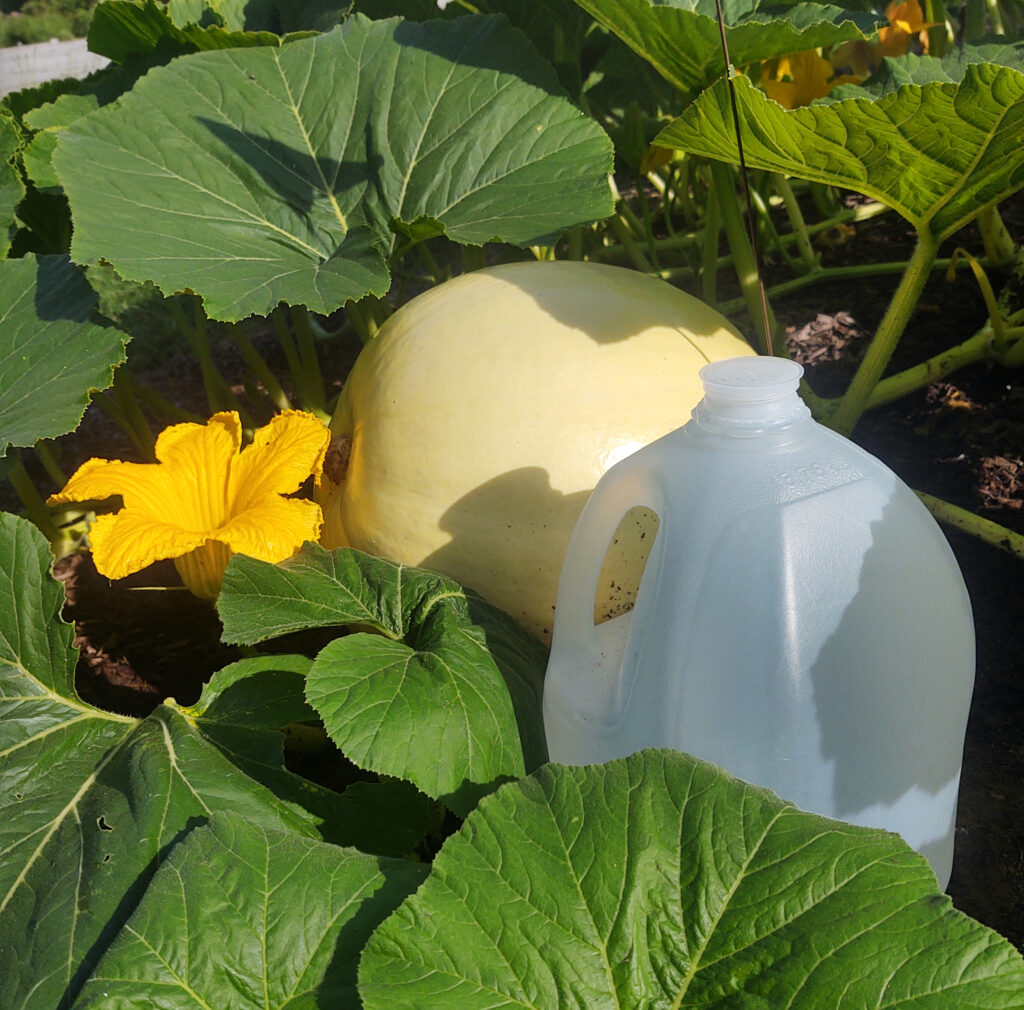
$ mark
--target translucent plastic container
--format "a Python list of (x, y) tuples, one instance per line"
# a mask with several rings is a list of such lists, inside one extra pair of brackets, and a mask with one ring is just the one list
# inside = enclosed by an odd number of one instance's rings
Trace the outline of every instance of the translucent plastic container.
[[(918, 498), (887, 467), (851, 442), (813, 421), (796, 391), (802, 368), (786, 359), (732, 358), (703, 368), (704, 396), (687, 425), (627, 457), (604, 475), (579, 518), (562, 569), (544, 697), (544, 720), (551, 760), (571, 764), (602, 762), (648, 747), (670, 747), (711, 761), (811, 812), (897, 832), (928, 858), (943, 888), (948, 884), (964, 735), (974, 680), (974, 630), (967, 590), (946, 539)], [(660, 522), (632, 612), (595, 626), (593, 608), (600, 564), (622, 516), (635, 505), (656, 511)]]

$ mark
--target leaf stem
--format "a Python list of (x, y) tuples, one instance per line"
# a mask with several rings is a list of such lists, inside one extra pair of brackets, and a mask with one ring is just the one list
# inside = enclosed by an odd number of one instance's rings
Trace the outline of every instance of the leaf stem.
[(303, 405), (309, 410), (321, 417), (326, 423), (329, 419), (326, 410), (326, 402), (323, 377), (320, 365), (316, 340), (307, 309), (303, 305), (292, 306), (290, 313), (293, 327), (297, 335), (300, 360), (303, 368), (304, 384), (308, 399)]
[(922, 228), (915, 249), (883, 318), (849, 386), (834, 410), (826, 416), (825, 423), (842, 434), (849, 436), (866, 406), (886, 367), (902, 335), (934, 266), (939, 245), (938, 239)]
[(732, 253), (737, 276), (743, 293), (743, 299), (754, 326), (761, 338), (762, 348), (765, 352), (772, 346), (771, 333), (765, 330), (765, 315), (769, 330), (774, 331), (777, 326), (769, 304), (763, 303), (757, 267), (747, 229), (744, 225), (735, 191), (732, 173), (729, 166), (722, 162), (709, 161), (712, 184), (715, 188), (724, 228)]
[(984, 246), (986, 262), (991, 266), (1000, 267), (1008, 266), (1016, 259), (1017, 253), (1016, 246), (999, 213), (997, 205), (993, 204), (980, 211), (977, 222)]
[(62, 488), (67, 482), (67, 478), (62, 469), (53, 450), (54, 442), (49, 439), (41, 439), (36, 442), (34, 449), (37, 457), (56, 488)]
[(774, 187), (782, 199), (791, 226), (799, 254), (808, 272), (815, 270), (819, 267), (819, 260), (812, 246), (809, 232), (797, 199), (787, 179), (780, 173), (772, 173), (771, 177)]
[(20, 456), (7, 473), (8, 479), (25, 509), (25, 514), (40, 529), (51, 545), (56, 546), (62, 539), (62, 535), (54, 523), (49, 510), (30, 477)]
[(992, 521), (981, 517), (967, 510), (921, 491), (914, 492), (938, 521), (950, 525), (983, 541), (1007, 551), (1024, 559), (1024, 536)]
[(228, 332), (231, 339), (241, 354), (246, 365), (260, 383), (275, 406), (280, 411), (292, 409), (290, 400), (266, 361), (247, 336), (241, 324), (236, 322), (229, 325)]
[(241, 410), (241, 406), (237, 398), (213, 363), (209, 342), (205, 314), (202, 308), (202, 303), (197, 299), (194, 324), (187, 319), (178, 298), (172, 297), (166, 301), (178, 326), (197, 358), (202, 375), (208, 406), (212, 414), (220, 410)]
[(703, 300), (710, 305), (717, 305), (717, 274), (719, 266), (718, 251), (721, 232), (721, 217), (716, 189), (712, 186), (709, 190), (705, 217), (702, 250), (701, 286)]

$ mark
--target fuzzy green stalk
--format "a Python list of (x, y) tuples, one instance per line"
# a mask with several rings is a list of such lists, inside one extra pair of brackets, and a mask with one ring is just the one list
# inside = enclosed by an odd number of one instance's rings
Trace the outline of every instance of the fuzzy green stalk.
[(140, 406), (146, 406), (156, 416), (172, 423), (188, 422), (193, 423), (204, 423), (205, 419), (199, 415), (184, 409), (168, 400), (156, 391), (150, 388), (140, 385), (132, 375), (132, 393)]
[(155, 460), (155, 438), (151, 428), (140, 406), (133, 376), (123, 365), (114, 372), (112, 387), (114, 394), (135, 435), (137, 445), (139, 445), (147, 459)]
[(187, 319), (178, 299), (173, 297), (166, 300), (175, 321), (188, 342), (199, 363), (209, 409), (213, 413), (222, 410), (240, 410), (240, 404), (237, 398), (213, 363), (209, 342), (205, 316), (201, 302), (197, 300), (194, 325)]
[(761, 234), (768, 238), (781, 255), (789, 268), (795, 273), (802, 274), (808, 272), (805, 264), (796, 260), (787, 250), (780, 234), (771, 219), (770, 210), (763, 197), (758, 191), (751, 189), (751, 202), (758, 214), (762, 227)]
[(316, 414), (326, 423), (330, 420), (326, 410), (326, 401), (324, 383), (315, 336), (307, 309), (300, 305), (291, 307), (290, 313), (293, 327), (297, 336), (300, 359), (303, 369), (304, 383), (303, 387), (308, 398), (303, 405), (306, 409)]
[(957, 264), (961, 258), (966, 259), (972, 270), (980, 290), (988, 312), (990, 324), (995, 338), (996, 352), (1003, 352), (1006, 343), (1004, 321), (1001, 314), (1000, 307), (987, 275), (978, 260), (961, 247), (957, 247), (953, 252), (951, 264), (947, 272), (947, 282), (952, 282)]
[(927, 30), (929, 55), (940, 58), (946, 54), (949, 44), (949, 34), (946, 22), (946, 10), (943, 0), (922, 0), (924, 21), (935, 25)]
[(291, 409), (292, 405), (287, 395), (265, 360), (250, 340), (239, 323), (231, 323), (228, 328), (229, 336), (241, 354), (244, 362), (257, 381), (262, 385), (267, 395), (279, 411)]
[(809, 182), (809, 192), (819, 215), (824, 218), (830, 217), (838, 213), (838, 201), (832, 187), (824, 183), (816, 182)]
[(319, 414), (325, 413), (322, 379), (319, 385), (319, 392), (308, 374), (298, 348), (292, 335), (283, 307), (279, 305), (271, 315), (273, 325), (287, 362), (293, 390), (301, 406), (305, 409), (310, 409)]
[(715, 305), (717, 301), (718, 250), (721, 231), (721, 217), (716, 189), (712, 186), (709, 190), (702, 247), (701, 287), (703, 300), (710, 305)]
[(983, 518), (965, 509), (920, 491), (915, 491), (918, 497), (938, 521), (956, 528), (985, 542), (1023, 558), (1024, 558), (1024, 536), (994, 522)]
[[(987, 322), (984, 327), (965, 341), (912, 367), (881, 380), (872, 392), (865, 409), (872, 409), (894, 401), (916, 390), (927, 386), (964, 367), (982, 360), (997, 358), (995, 334)], [(1010, 352), (1024, 347), (1024, 326), (1004, 329), (1004, 339)]]
[[(463, 272), (472, 272), (483, 268), (487, 266), (486, 259), (485, 248), (482, 246), (461, 246), (461, 252), (463, 267)], [(573, 236), (579, 233), (582, 230), (578, 227), (573, 229), (570, 234), (570, 243)], [(578, 240), (582, 243), (582, 237)]]
[[(820, 267), (814, 271), (771, 286), (767, 290), (769, 298), (773, 299), (791, 294), (816, 284), (840, 280), (904, 273), (909, 261), (890, 261), (892, 262), (858, 264), (840, 267)], [(728, 315), (741, 311), (746, 305), (744, 298), (737, 298), (723, 303), (719, 307), (724, 314)], [(951, 263), (950, 258), (936, 259), (933, 267), (936, 270), (948, 268)]]
[(807, 271), (811, 272), (819, 267), (819, 261), (811, 243), (811, 237), (797, 199), (787, 179), (780, 173), (772, 173), (771, 178), (776, 191), (782, 199), (792, 230), (793, 239), (796, 243), (798, 251)]
[(834, 409), (825, 417), (825, 423), (842, 434), (849, 435), (852, 431), (880, 380), (903, 333), (936, 262), (939, 240), (927, 230), (919, 229), (917, 244), (887, 309), (849, 386)]
[(29, 475), (20, 456), (7, 473), (8, 479), (24, 507), (25, 515), (40, 529), (51, 545), (57, 546), (62, 540), (61, 532), (54, 523), (49, 510)]
[(375, 336), (379, 326), (373, 314), (364, 303), (365, 300), (351, 300), (346, 303), (345, 308), (346, 317), (358, 334), (363, 344), (367, 344)]
[(583, 237), (581, 225), (571, 228), (568, 235), (567, 254), (568, 259), (578, 261), (583, 259)]
[(982, 239), (988, 265), (996, 267), (1006, 267), (1013, 263), (1017, 255), (1017, 248), (999, 213), (997, 205), (992, 204), (979, 213), (977, 222)]
[(626, 251), (633, 265), (639, 270), (646, 273), (655, 273), (654, 269), (645, 257), (636, 240), (621, 216), (617, 214), (611, 217), (608, 222), (615, 236)]
[(143, 457), (149, 460), (153, 459), (153, 447), (151, 431), (148, 439), (136, 429), (132, 419), (125, 411), (121, 399), (114, 394), (113, 390), (108, 390), (103, 393), (94, 397), (93, 402), (117, 424), (127, 435), (132, 443)]
[[(772, 334), (777, 328), (770, 306), (762, 298), (757, 265), (736, 196), (732, 172), (729, 166), (722, 162), (710, 161), (709, 166), (712, 185), (715, 189), (724, 228), (733, 257), (737, 276), (742, 290), (745, 305), (765, 351), (772, 346)], [(768, 333), (765, 330), (765, 314), (767, 318)]]
[(62, 469), (54, 452), (55, 441), (48, 439), (40, 439), (35, 443), (34, 450), (37, 457), (44, 469), (56, 488), (62, 488), (67, 482), (67, 478)]
[(643, 234), (647, 254), (655, 269), (660, 269), (660, 264), (654, 242), (654, 229), (650, 206), (641, 176), (635, 172), (634, 179), (642, 214)]
[(986, 34), (987, 8), (986, 0), (967, 0), (964, 18), (964, 37), (963, 41), (969, 44), (979, 41)]

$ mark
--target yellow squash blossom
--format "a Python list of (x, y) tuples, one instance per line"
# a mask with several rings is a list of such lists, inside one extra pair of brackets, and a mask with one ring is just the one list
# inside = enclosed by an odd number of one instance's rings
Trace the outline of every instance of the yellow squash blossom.
[(809, 104), (816, 99), (826, 96), (833, 87), (850, 79), (835, 77), (831, 62), (825, 59), (815, 50), (808, 50), (761, 62), (761, 82), (766, 94), (785, 108), (790, 109)]
[[(937, 26), (938, 22), (924, 22), (922, 10), (918, 0), (893, 0), (886, 9), (886, 15), (890, 26), (880, 29), (878, 36), (877, 50), (879, 57), (898, 57), (908, 52), (913, 38), (929, 28)], [(927, 36), (922, 36), (922, 46), (927, 53)]]
[(78, 469), (62, 491), (50, 497), (50, 505), (120, 496), (124, 507), (116, 513), (98, 516), (90, 529), (93, 558), (99, 572), (117, 580), (157, 561), (172, 558), (185, 585), (198, 597), (216, 598), (226, 564), (235, 552), (273, 563), (291, 556), (304, 540), (317, 541), (322, 524), (321, 508), (312, 501), (283, 497), (297, 490), (310, 475), (320, 477), (330, 431), (312, 414), (287, 410), (256, 431), (252, 444), (241, 450), (242, 427), (237, 412), (217, 413), (205, 424), (183, 423), (166, 428), (157, 439), (155, 452), (158, 462), (151, 465), (91, 458)]

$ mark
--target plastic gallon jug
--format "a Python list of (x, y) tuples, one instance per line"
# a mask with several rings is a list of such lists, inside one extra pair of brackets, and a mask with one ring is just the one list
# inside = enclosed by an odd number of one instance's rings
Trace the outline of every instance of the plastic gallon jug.
[[(726, 359), (703, 368), (704, 397), (686, 425), (611, 467), (596, 487), (579, 519), (563, 561), (544, 696), (544, 720), (551, 760), (571, 764), (602, 762), (648, 747), (670, 747), (710, 761), (812, 812), (896, 832), (929, 859), (943, 889), (948, 883), (964, 736), (974, 677), (974, 631), (968, 595), (956, 561), (939, 527), (911, 490), (877, 459), (815, 421), (796, 392), (802, 368), (783, 358)], [(619, 521), (635, 505), (656, 511), (660, 521), (632, 612), (595, 626), (593, 610), (599, 568)]]

